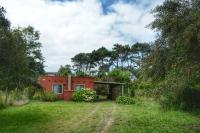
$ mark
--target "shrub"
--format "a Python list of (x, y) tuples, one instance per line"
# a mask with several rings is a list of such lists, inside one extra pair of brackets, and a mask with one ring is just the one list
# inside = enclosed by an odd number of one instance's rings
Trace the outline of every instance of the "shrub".
[(86, 88), (85, 93), (83, 96), (84, 96), (84, 101), (87, 102), (94, 102), (96, 99), (96, 91), (88, 89), (88, 91)]
[(57, 95), (53, 92), (48, 91), (44, 91), (42, 95), (40, 96), (42, 96), (41, 99), (43, 101), (53, 102), (57, 100)]
[(88, 102), (92, 102), (96, 101), (96, 91), (93, 90), (88, 88), (89, 89), (82, 89), (76, 90), (73, 94), (73, 100), (77, 102), (84, 102), (82, 101)]
[(116, 102), (119, 104), (134, 104), (135, 103), (133, 99), (133, 98), (125, 96), (119, 96), (118, 98), (117, 96)]
[(84, 100), (84, 96), (82, 95), (86, 92), (85, 91), (84, 89), (79, 89), (81, 90), (76, 90), (73, 94), (73, 100), (79, 102), (85, 101)]

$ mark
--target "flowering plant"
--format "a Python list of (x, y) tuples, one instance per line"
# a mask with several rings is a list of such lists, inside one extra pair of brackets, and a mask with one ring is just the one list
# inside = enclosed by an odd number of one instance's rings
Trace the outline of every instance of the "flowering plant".
[(82, 101), (87, 102), (92, 102), (96, 101), (96, 91), (89, 88), (85, 88), (85, 89), (76, 90), (73, 95), (73, 100), (79, 102), (84, 102)]

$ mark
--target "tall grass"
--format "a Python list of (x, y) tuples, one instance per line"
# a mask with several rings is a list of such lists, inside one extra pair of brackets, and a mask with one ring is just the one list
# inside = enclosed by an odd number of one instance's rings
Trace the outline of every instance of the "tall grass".
[(3, 98), (3, 93), (4, 92), (0, 91), (0, 109), (4, 108), (5, 106)]
[(19, 103), (21, 104), (25, 103), (23, 104), (27, 103), (28, 100), (29, 102), (29, 95), (27, 93), (27, 89), (25, 88), (26, 89), (22, 90), (15, 89), (11, 91), (10, 90), (7, 97), (7, 101), (6, 98), (6, 93), (2, 91), (0, 91), (0, 109), (7, 107), (5, 106), (15, 105), (19, 105)]

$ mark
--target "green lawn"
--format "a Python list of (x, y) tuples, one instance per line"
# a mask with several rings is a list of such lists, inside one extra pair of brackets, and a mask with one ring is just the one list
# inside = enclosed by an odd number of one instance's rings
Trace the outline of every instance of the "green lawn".
[(79, 103), (59, 101), (51, 103), (47, 102), (32, 102), (26, 105), (19, 107), (9, 107), (0, 111), (0, 133), (8, 133), (12, 132), (21, 133), (61, 133), (65, 132), (70, 133), (93, 133), (97, 132), (102, 133), (153, 133), (164, 133), (168, 132), (175, 133), (187, 133), (200, 132), (200, 115), (193, 115), (189, 113), (178, 111), (162, 111), (157, 103), (152, 101), (144, 102), (138, 102), (134, 105), (118, 105), (113, 102), (86, 103)]

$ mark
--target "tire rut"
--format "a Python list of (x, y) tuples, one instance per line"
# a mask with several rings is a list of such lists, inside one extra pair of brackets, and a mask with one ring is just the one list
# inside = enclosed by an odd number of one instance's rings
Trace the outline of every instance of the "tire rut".
[(107, 133), (108, 130), (114, 121), (113, 114), (114, 114), (116, 110), (116, 106), (117, 105), (113, 104), (111, 109), (109, 111), (105, 111), (110, 113), (106, 114), (106, 116), (102, 118), (98, 124), (99, 125), (101, 126), (97, 126), (96, 130), (92, 133)]

